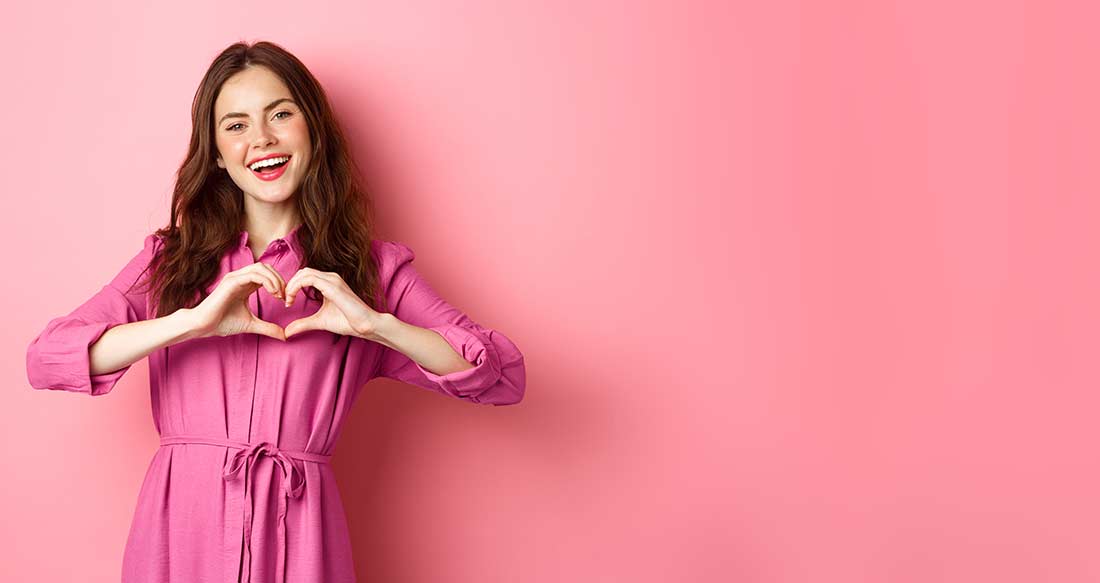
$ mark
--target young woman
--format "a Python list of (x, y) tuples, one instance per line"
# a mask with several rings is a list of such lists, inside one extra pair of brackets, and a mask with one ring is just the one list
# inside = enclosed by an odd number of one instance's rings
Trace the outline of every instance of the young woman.
[(525, 365), (520, 349), (502, 333), (481, 326), (439, 297), (412, 265), (413, 251), (403, 243), (372, 239), (372, 208), (323, 88), (299, 60), (274, 43), (232, 44), (213, 61), (198, 89), (192, 107), (193, 130), (188, 155), (179, 170), (168, 225), (145, 237), (143, 249), (101, 290), (67, 316), (52, 319), (27, 349), (27, 374), (32, 387), (105, 395), (135, 362), (148, 354), (153, 421), (162, 438), (141, 488), (124, 555), (122, 580), (127, 583), (260, 582), (355, 582), (348, 530), (330, 459), (346, 417), (365, 382), (378, 376), (396, 379), (472, 403), (502, 405), (519, 403), (525, 392)]

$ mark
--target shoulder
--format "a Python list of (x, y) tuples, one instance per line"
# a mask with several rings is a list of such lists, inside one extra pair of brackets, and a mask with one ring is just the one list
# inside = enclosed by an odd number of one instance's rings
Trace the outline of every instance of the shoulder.
[(392, 275), (401, 265), (412, 262), (415, 258), (415, 254), (409, 246), (401, 242), (389, 240), (375, 239), (371, 241), (371, 251), (374, 255), (377, 261), (380, 273), (385, 279)]
[(142, 248), (132, 262), (134, 267), (142, 272), (146, 272), (153, 262), (161, 252), (165, 244), (165, 237), (158, 232), (148, 233), (144, 238)]
[(408, 287), (409, 283), (415, 279), (411, 264), (415, 257), (413, 250), (406, 244), (396, 241), (375, 239), (371, 241), (371, 250), (377, 260), (378, 278), (383, 295), (390, 296)]
[(163, 245), (164, 237), (155, 231), (145, 236), (143, 244), (143, 248), (146, 250), (155, 250), (158, 246)]
[(156, 231), (145, 236), (141, 253), (141, 256), (145, 259), (147, 263), (153, 260), (165, 244), (165, 236)]
[(163, 243), (161, 237), (154, 232), (144, 237), (142, 248), (134, 254), (126, 264), (109, 283), (122, 291), (128, 290), (150, 270), (151, 264)]

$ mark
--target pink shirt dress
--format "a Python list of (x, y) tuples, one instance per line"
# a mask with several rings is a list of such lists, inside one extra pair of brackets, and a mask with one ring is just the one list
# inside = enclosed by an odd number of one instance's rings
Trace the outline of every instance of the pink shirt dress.
[[(375, 376), (395, 379), (471, 403), (496, 406), (520, 403), (525, 391), (525, 359), (516, 345), (500, 332), (479, 325), (438, 296), (412, 265), (414, 253), (400, 242), (374, 240), (370, 248), (379, 260), (381, 282), (392, 313), (402, 321), (438, 332), (474, 368), (438, 376), (397, 351), (372, 341), (315, 330), (293, 336), (285, 342), (257, 334), (190, 339), (149, 354), (152, 420), (161, 438), (140, 490), (123, 557), (122, 583), (307, 582), (343, 583), (356, 581), (347, 523), (330, 460), (345, 421), (363, 386)], [(90, 376), (89, 348), (108, 328), (148, 318), (145, 271), (162, 240), (150, 233), (141, 251), (102, 289), (68, 315), (52, 319), (27, 348), (27, 376), (32, 388), (70, 391), (95, 396), (108, 394), (129, 368)], [(291, 308), (262, 288), (248, 298), (250, 307), (259, 317), (283, 326), (317, 311), (321, 305), (300, 292)], [(298, 271), (302, 253), (295, 230), (271, 243), (258, 259), (273, 266), (287, 281)], [(211, 291), (225, 274), (255, 262), (244, 230), (237, 242), (221, 259), (219, 277), (206, 290)]]

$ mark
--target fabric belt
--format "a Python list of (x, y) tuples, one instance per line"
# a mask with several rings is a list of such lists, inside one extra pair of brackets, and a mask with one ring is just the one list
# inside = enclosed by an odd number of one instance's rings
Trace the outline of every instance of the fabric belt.
[[(280, 449), (270, 442), (248, 443), (216, 437), (178, 435), (161, 437), (160, 445), (192, 444), (220, 446), (238, 449), (235, 455), (228, 459), (223, 468), (223, 479), (228, 481), (238, 478), (243, 468), (250, 463), (253, 470), (256, 466), (255, 461), (261, 455), (270, 456), (283, 472), (284, 495), (278, 498), (278, 553), (276, 563), (276, 582), (285, 582), (286, 536), (285, 523), (288, 499), (299, 498), (305, 483), (304, 469), (299, 469), (293, 460), (330, 463), (331, 455)], [(251, 472), (244, 471), (243, 535), (244, 548), (243, 553), (241, 582), (246, 583), (250, 581), (251, 552), (250, 548), (253, 507), (252, 508)]]

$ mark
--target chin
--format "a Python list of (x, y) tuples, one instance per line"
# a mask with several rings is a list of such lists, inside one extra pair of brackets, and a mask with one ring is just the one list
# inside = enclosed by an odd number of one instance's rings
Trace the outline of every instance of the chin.
[(281, 191), (275, 194), (269, 193), (248, 193), (248, 195), (257, 200), (269, 203), (277, 203), (286, 201), (292, 199), (294, 195), (294, 191), (288, 192), (283, 192)]
[(293, 194), (300, 188), (300, 181), (285, 181), (281, 180), (268, 184), (261, 183), (257, 185), (254, 180), (248, 180), (244, 186), (238, 182), (236, 183), (239, 189), (253, 198), (266, 202), (280, 202), (292, 198)]

